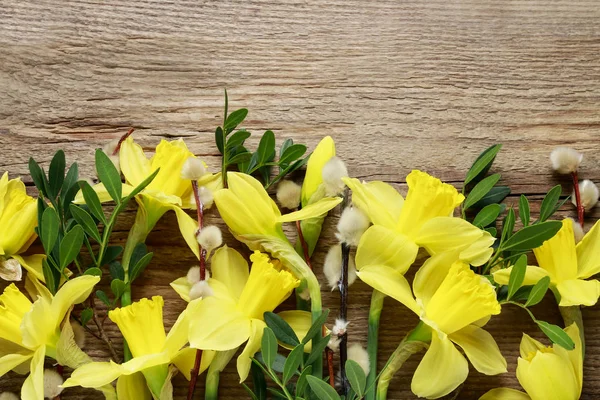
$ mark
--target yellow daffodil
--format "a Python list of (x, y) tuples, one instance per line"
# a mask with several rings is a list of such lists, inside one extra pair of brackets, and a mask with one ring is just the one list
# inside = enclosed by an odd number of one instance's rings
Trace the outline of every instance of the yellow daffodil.
[(418, 396), (428, 398), (439, 398), (451, 392), (465, 380), (468, 374), (468, 364), (465, 358), (456, 348), (455, 344), (461, 347), (467, 357), (478, 371), (487, 375), (493, 375), (506, 372), (506, 362), (492, 336), (481, 327), (493, 315), (500, 314), (500, 308), (493, 286), (484, 278), (474, 273), (465, 262), (457, 261), (458, 251), (437, 254), (427, 260), (417, 273), (413, 285), (415, 298), (405, 277), (392, 267), (378, 266), (379, 271), (370, 270), (362, 275), (361, 279), (376, 289), (402, 303), (419, 316), (422, 322), (420, 330), (431, 331), (431, 344), (414, 374), (412, 382), (412, 391)]
[(29, 247), (36, 237), (34, 229), (37, 225), (37, 207), (35, 199), (27, 195), (25, 186), (19, 178), (10, 180), (6, 171), (0, 179), (0, 278), (11, 281), (21, 280), (22, 272), (21, 267), (23, 267), (38, 279), (43, 281), (42, 262), (44, 255), (21, 256)]
[[(95, 362), (86, 364), (75, 370), (69, 379), (64, 383), (63, 387), (78, 386), (96, 388), (106, 385), (124, 375), (131, 375), (141, 372), (144, 376), (151, 393), (158, 399), (165, 398), (165, 383), (169, 388), (170, 382), (169, 364), (174, 364), (189, 381), (196, 351), (188, 347), (184, 348), (188, 340), (189, 316), (189, 311), (184, 311), (179, 317), (167, 335), (164, 328), (162, 311), (164, 303), (162, 296), (154, 296), (151, 300), (145, 298), (128, 306), (109, 311), (109, 318), (116, 323), (130, 347), (133, 358), (122, 364), (117, 364), (113, 362)], [(207, 351), (203, 355), (200, 373), (206, 369), (214, 356), (214, 352)], [(139, 378), (126, 379), (121, 384), (123, 392), (127, 390), (124, 386), (135, 384), (139, 386)]]
[(54, 359), (60, 364), (75, 368), (91, 360), (74, 344), (72, 331), (68, 318), (72, 306), (83, 301), (87, 298), (98, 281), (98, 277), (86, 275), (67, 281), (54, 296), (41, 284), (36, 285), (40, 295), (33, 303), (11, 283), (0, 296), (0, 377), (11, 370), (21, 373), (30, 372), (22, 387), (21, 398), (31, 400), (42, 400), (44, 396), (44, 360), (46, 356)]
[(520, 347), (520, 355), (516, 372), (519, 382), (527, 393), (512, 389), (504, 388), (493, 389), (482, 396), (479, 400), (576, 400), (580, 398), (583, 384), (583, 367), (582, 344), (576, 323), (572, 325), (564, 329), (575, 343), (575, 348), (569, 351), (556, 344), (551, 347), (546, 346), (525, 334), (523, 336)]
[[(579, 243), (575, 244), (572, 219), (563, 219), (562, 227), (556, 235), (534, 250), (539, 266), (527, 266), (525, 278), (523, 285), (533, 285), (544, 276), (549, 276), (551, 280), (551, 288), (557, 296), (561, 307), (582, 305), (589, 306), (596, 304), (600, 295), (600, 281), (595, 279), (585, 280), (600, 272), (600, 262), (598, 256), (600, 249), (600, 226), (598, 221)], [(494, 280), (500, 284), (507, 285), (512, 267), (493, 272)]]
[(234, 349), (247, 342), (245, 347), (237, 360), (237, 369), (241, 382), (247, 378), (251, 364), (251, 358), (259, 350), (264, 329), (266, 325), (263, 319), (263, 313), (272, 311), (288, 297), (299, 282), (291, 273), (283, 269), (279, 269), (269, 259), (268, 255), (256, 251), (251, 257), (252, 265), (249, 275), (236, 271), (234, 267), (224, 265), (218, 270), (213, 270), (214, 279), (208, 280), (215, 295), (191, 302), (189, 340), (191, 347), (206, 350), (225, 351)]
[(404, 273), (415, 260), (419, 247), (423, 247), (432, 255), (451, 250), (459, 250), (459, 258), (473, 265), (481, 265), (489, 259), (493, 251), (490, 247), (495, 239), (488, 233), (459, 218), (451, 217), (454, 210), (465, 198), (453, 186), (446, 184), (424, 172), (414, 170), (406, 178), (409, 189), (406, 200), (389, 184), (379, 181), (363, 183), (356, 179), (344, 178), (344, 182), (352, 189), (352, 199), (354, 204), (367, 215), (373, 224), (364, 234), (357, 249), (363, 254), (363, 263), (357, 262), (357, 268), (368, 268), (379, 265), (384, 261), (390, 261), (399, 272)]

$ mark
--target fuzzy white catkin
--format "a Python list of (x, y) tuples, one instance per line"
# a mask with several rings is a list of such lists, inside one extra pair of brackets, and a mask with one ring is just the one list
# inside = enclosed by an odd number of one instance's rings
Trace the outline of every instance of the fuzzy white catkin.
[(209, 297), (213, 295), (214, 293), (207, 280), (202, 280), (204, 281), (199, 281), (194, 284), (191, 289), (189, 295), (190, 299), (193, 300), (200, 298)]
[(197, 180), (201, 178), (206, 173), (206, 169), (203, 162), (199, 159), (195, 157), (189, 157), (185, 162), (181, 170), (181, 178), (189, 180)]
[[(338, 283), (341, 277), (341, 270), (342, 256), (341, 245), (337, 245), (331, 246), (326, 256), (323, 269), (328, 284), (332, 291), (338, 287)], [(355, 263), (353, 257), (349, 257), (348, 274), (348, 286), (351, 286), (355, 281), (357, 276)]]
[(340, 338), (332, 335), (329, 340), (327, 347), (333, 351), (336, 352), (339, 350), (339, 347), (341, 340)]
[(212, 207), (214, 201), (213, 192), (208, 188), (204, 186), (200, 186), (198, 190), (199, 198), (202, 204), (204, 209), (208, 209)]
[(53, 399), (61, 393), (63, 389), (60, 385), (64, 384), (64, 380), (60, 374), (56, 370), (52, 369), (44, 369), (44, 397), (46, 398)]
[(200, 279), (200, 268), (196, 266), (197, 267), (191, 267), (188, 271), (187, 275), (186, 276), (188, 283), (192, 284), (192, 285), (199, 281)]
[(346, 333), (349, 322), (344, 320), (340, 318), (337, 318), (331, 332), (333, 336), (342, 336)]
[(85, 330), (79, 323), (75, 321), (71, 321), (71, 327), (73, 331), (74, 336), (74, 340), (77, 345), (80, 349), (84, 349), (86, 342), (86, 337)]
[(326, 196), (335, 196), (342, 192), (345, 186), (345, 185), (341, 179), (348, 176), (347, 169), (345, 163), (338, 157), (333, 157), (323, 166), (322, 173), (323, 183), (325, 187)]
[(289, 209), (296, 209), (300, 203), (301, 193), (302, 189), (301, 186), (294, 182), (289, 180), (283, 180), (278, 186), (276, 194), (276, 197), (282, 207)]
[(552, 168), (556, 171), (561, 174), (569, 174), (577, 170), (583, 158), (583, 154), (578, 152), (572, 148), (564, 147), (557, 147), (551, 152), (550, 159), (552, 164)]
[[(581, 198), (581, 202), (585, 210), (588, 211), (594, 207), (597, 203), (600, 195), (598, 187), (590, 180), (584, 180), (579, 182), (579, 187)], [(576, 207), (576, 197), (574, 191), (571, 197), (572, 202)]]
[(575, 243), (577, 243), (581, 241), (584, 235), (584, 233), (583, 229), (579, 223), (579, 222), (569, 217), (568, 219), (572, 220), (572, 225), (575, 239)]
[(353, 207), (347, 207), (342, 213), (337, 225), (338, 233), (337, 231), (336, 236), (340, 242), (344, 242), (352, 246), (357, 246), (363, 233), (364, 233), (369, 226), (370, 222), (367, 216), (357, 208), (352, 206)]
[(220, 229), (216, 226), (212, 225), (207, 226), (203, 227), (197, 237), (198, 242), (202, 248), (206, 250), (208, 254), (213, 250), (222, 245), (222, 234)]
[(0, 394), (0, 400), (19, 400), (19, 398), (15, 393), (11, 392), (3, 392), (1, 393)]
[(7, 281), (20, 281), (22, 278), (22, 267), (20, 263), (15, 258), (11, 258), (5, 261), (0, 260), (0, 278)]
[(357, 362), (366, 374), (369, 374), (370, 364), (368, 353), (360, 344), (355, 343), (348, 347), (348, 359)]

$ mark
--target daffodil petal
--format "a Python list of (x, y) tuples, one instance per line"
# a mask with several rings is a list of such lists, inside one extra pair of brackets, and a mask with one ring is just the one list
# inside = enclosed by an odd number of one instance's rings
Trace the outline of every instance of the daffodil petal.
[[(292, 328), (296, 334), (299, 340), (302, 341), (308, 332), (308, 331), (312, 325), (312, 320), (311, 313), (307, 311), (297, 310), (281, 311), (277, 315), (281, 317)], [(312, 345), (312, 341), (310, 341), (304, 345), (304, 352), (310, 352)], [(292, 347), (282, 343), (279, 344), (291, 351)]]
[(188, 281), (187, 277), (181, 277), (170, 283), (170, 285), (184, 301), (189, 302), (191, 300), (189, 296), (190, 291), (193, 285)]
[(367, 229), (361, 237), (357, 250), (355, 261), (358, 270), (368, 265), (384, 265), (392, 268), (403, 275), (415, 261), (418, 251), (418, 246), (407, 237), (383, 226), (373, 225)]
[(188, 336), (190, 320), (190, 312), (186, 309), (179, 315), (176, 321), (170, 330), (166, 337), (164, 348), (169, 354), (173, 355), (177, 353), (188, 341)]
[[(194, 157), (194, 154), (189, 151), (182, 139), (178, 139), (171, 141), (162, 140), (155, 149), (155, 153), (150, 161), (151, 166), (149, 170), (154, 171), (160, 168), (159, 172), (152, 182), (148, 185), (148, 189), (153, 190), (157, 190), (167, 195), (172, 195), (180, 197), (191, 187), (191, 181), (181, 177), (181, 171), (188, 158)], [(146, 176), (151, 175), (148, 172)]]
[(62, 327), (60, 336), (56, 346), (56, 360), (60, 365), (67, 366), (74, 369), (79, 367), (92, 361), (90, 357), (78, 347), (74, 339), (74, 333), (71, 324), (68, 320), (70, 313), (67, 316), (67, 320)]
[(88, 298), (95, 285), (100, 281), (100, 278), (96, 276), (86, 275), (81, 276), (67, 281), (56, 294), (51, 304), (52, 316), (57, 324), (62, 320), (69, 309), (72, 305), (81, 303)]
[(15, 368), (26, 362), (33, 357), (33, 353), (23, 354), (17, 354), (13, 353), (11, 354), (7, 354), (1, 357), (0, 358), (0, 377), (4, 375)]
[(117, 396), (119, 400), (151, 400), (152, 396), (147, 386), (146, 381), (142, 373), (135, 373), (130, 375), (123, 375), (118, 378), (116, 388)]
[(260, 349), (264, 328), (267, 326), (264, 322), (258, 319), (252, 319), (250, 327), (250, 335), (247, 343), (237, 360), (237, 370), (241, 382), (245, 381), (249, 373), (252, 362), (251, 357)]
[(373, 288), (395, 299), (403, 304), (418, 315), (420, 309), (416, 301), (413, 296), (409, 283), (403, 275), (397, 271), (389, 267), (381, 265), (369, 265), (363, 267), (357, 274), (361, 280)]
[(375, 225), (381, 225), (393, 230), (397, 227), (397, 224), (404, 201), (403, 197), (389, 184), (379, 181), (375, 181), (367, 183), (361, 183), (358, 179), (352, 178), (342, 178), (343, 182), (352, 190), (352, 199), (354, 204), (369, 217), (370, 221)]
[[(548, 276), (548, 272), (540, 267), (527, 265), (524, 280), (521, 286), (532, 286), (536, 284), (539, 280), (546, 276)], [(492, 273), (495, 282), (501, 285), (508, 285), (513, 266), (506, 268), (498, 270)]]
[[(190, 347), (180, 350), (172, 360), (172, 362), (188, 381), (191, 379), (191, 371), (194, 367), (197, 349), (189, 348)], [(204, 372), (209, 367), (217, 352), (210, 350), (202, 350), (201, 362), (198, 374)]]
[(462, 260), (474, 266), (480, 266), (486, 263), (490, 258), (494, 251), (492, 247), (497, 238), (492, 237), (490, 233), (484, 231), (482, 236), (465, 249), (460, 252), (459, 257)]
[(448, 394), (466, 380), (468, 373), (468, 365), (467, 361), (448, 338), (439, 338), (439, 335), (434, 331), (432, 335), (432, 341), (430, 346), (416, 370), (413, 377), (411, 387), (413, 393), (420, 397), (431, 399), (439, 398)]
[(479, 398), (479, 400), (531, 400), (530, 396), (523, 392), (514, 389), (506, 388), (496, 388), (489, 391)]
[(120, 167), (128, 183), (134, 186), (138, 185), (151, 174), (151, 165), (142, 148), (140, 145), (134, 142), (132, 137), (128, 137), (125, 141), (122, 142), (119, 153), (120, 159)]
[[(102, 182), (92, 186), (92, 188), (96, 193), (101, 203), (109, 202), (113, 201), (111, 196)], [(122, 184), (122, 197), (128, 196), (134, 189), (134, 187), (128, 184)], [(83, 193), (80, 189), (77, 193), (73, 202), (76, 204), (85, 204), (85, 200), (83, 194)]]
[(580, 398), (581, 387), (578, 384), (577, 378), (571, 365), (565, 362), (564, 358), (556, 354), (548, 352), (537, 352), (530, 361), (519, 357), (516, 373), (520, 384), (533, 399), (556, 400), (575, 400)]
[(557, 283), (563, 280), (571, 279), (575, 279), (578, 274), (577, 258), (575, 242), (571, 219), (564, 219), (560, 230), (550, 239), (544, 242), (540, 247), (533, 249), (536, 258), (539, 266), (547, 271), (553, 283)]
[(580, 278), (587, 278), (600, 272), (600, 260), (598, 256), (600, 253), (600, 221), (597, 221), (590, 230), (576, 246), (576, 250), (578, 267), (577, 276)]
[(460, 218), (448, 217), (435, 217), (422, 224), (421, 228), (418, 232), (415, 240), (418, 245), (425, 248), (431, 255), (451, 250), (459, 249), (464, 250), (481, 238), (485, 232), (466, 221)]
[(426, 260), (416, 273), (413, 284), (413, 289), (416, 297), (422, 300), (424, 304), (427, 304), (439, 287), (445, 278), (453, 263), (458, 260), (458, 251), (448, 251), (432, 256)]
[[(582, 339), (578, 328), (576, 323), (572, 323), (572, 324), (564, 329), (564, 330), (574, 342), (575, 346), (574, 350), (570, 351), (565, 350), (564, 348), (560, 348), (560, 351), (563, 351), (567, 353), (567, 356), (571, 362), (574, 371), (580, 388), (583, 386), (583, 356)], [(554, 345), (555, 352), (558, 349), (559, 345)]]
[(502, 373), (507, 372), (507, 363), (505, 359), (502, 355), (496, 342), (490, 333), (474, 325), (470, 325), (452, 334), (448, 337), (463, 349), (468, 359), (479, 372), (488, 375), (496, 375)]
[(120, 365), (111, 361), (109, 362), (94, 362), (85, 364), (73, 371), (70, 378), (65, 381), (62, 386), (66, 388), (70, 387), (79, 386), (87, 388), (99, 388), (112, 382), (120, 376), (123, 375), (123, 371)]
[(12, 255), (21, 265), (24, 268), (31, 274), (35, 276), (40, 281), (44, 282), (44, 279), (42, 267), (42, 261), (47, 257), (42, 254), (36, 254), (28, 256)]
[(32, 299), (36, 299), (40, 297), (44, 298), (49, 303), (53, 297), (52, 295), (45, 285), (32, 274), (27, 276), (25, 282), (25, 288), (28, 293)]
[(597, 280), (589, 280), (573, 279), (559, 282), (557, 285), (557, 289), (561, 296), (560, 305), (561, 307), (568, 306), (576, 306), (581, 305), (588, 306), (592, 306), (596, 304), (600, 295), (600, 282)]
[(211, 261), (211, 269), (213, 278), (227, 286), (231, 294), (238, 300), (248, 279), (249, 275), (249, 267), (247, 262), (239, 252), (225, 245), (214, 252)]
[(172, 207), (176, 215), (179, 229), (185, 241), (194, 254), (198, 259), (200, 256), (200, 251), (198, 242), (196, 236), (198, 229), (198, 222), (190, 216), (182, 209), (176, 206)]
[(335, 144), (333, 140), (330, 136), (325, 136), (319, 143), (309, 157), (307, 164), (306, 172), (301, 192), (302, 202), (303, 206), (307, 205), (312, 195), (323, 181), (322, 172), (324, 166), (336, 153)]
[(30, 374), (24, 381), (21, 392), (21, 398), (31, 400), (44, 400), (44, 377), (43, 379), (44, 370), (45, 346), (40, 346), (33, 355), (30, 366)]
[(327, 197), (314, 203), (308, 205), (300, 210), (280, 216), (276, 219), (281, 223), (295, 221), (318, 217), (322, 216), (335, 207), (343, 200), (339, 197)]
[(527, 358), (530, 354), (546, 348), (547, 347), (540, 342), (526, 334), (524, 334), (520, 343), (520, 358)]

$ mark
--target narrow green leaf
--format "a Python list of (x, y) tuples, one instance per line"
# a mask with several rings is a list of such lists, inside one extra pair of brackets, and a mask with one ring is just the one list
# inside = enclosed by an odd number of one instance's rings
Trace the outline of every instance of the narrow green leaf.
[(97, 175), (111, 197), (117, 204), (121, 204), (122, 192), (122, 184), (120, 174), (110, 159), (101, 149), (96, 149), (95, 158)]
[(464, 203), (463, 208), (467, 209), (474, 205), (486, 195), (493, 188), (500, 178), (500, 174), (495, 174), (487, 177), (479, 182), (471, 191), (468, 195)]
[(317, 340), (313, 340), (312, 345), (311, 352), (306, 360), (306, 364), (308, 365), (313, 363), (317, 360), (323, 356), (323, 353), (329, 342), (330, 335), (319, 339), (317, 343), (314, 342)]
[(224, 155), (224, 137), (223, 130), (221, 127), (217, 127), (215, 131), (215, 142), (220, 153)]
[(288, 148), (292, 145), (294, 144), (292, 138), (286, 138), (282, 144), (280, 148), (279, 156), (281, 160), (281, 158), (287, 149)]
[(554, 343), (559, 345), (567, 350), (574, 350), (575, 346), (574, 342), (564, 330), (558, 326), (544, 321), (536, 320), (535, 322), (545, 335)]
[(251, 136), (250, 132), (246, 130), (238, 130), (238, 131), (232, 134), (227, 141), (226, 147), (227, 149), (231, 149), (239, 145), (242, 145), (245, 141), (247, 139)]
[(261, 343), (261, 352), (263, 360), (267, 368), (271, 370), (277, 354), (277, 349), (278, 347), (277, 340), (273, 331), (269, 328), (265, 327), (262, 338)]
[(111, 282), (111, 289), (114, 295), (115, 299), (115, 301), (119, 299), (126, 290), (127, 286), (125, 282), (119, 279), (113, 279)]
[(100, 200), (97, 194), (91, 186), (85, 181), (79, 182), (82, 193), (84, 197), (85, 203), (93, 216), (102, 223), (106, 225), (107, 222), (104, 214)]
[(323, 325), (327, 319), (329, 313), (329, 309), (324, 309), (318, 319), (314, 321), (312, 325), (308, 331), (306, 335), (302, 340), (302, 344), (306, 345), (309, 341), (313, 339), (317, 334), (321, 334)]
[(512, 236), (514, 228), (515, 222), (515, 214), (513, 208), (509, 208), (509, 210), (506, 216), (503, 221), (502, 231), (502, 235), (501, 238), (503, 242), (505, 240)]
[(524, 280), (527, 267), (527, 255), (521, 255), (516, 262), (513, 267), (509, 278), (508, 287), (508, 299), (510, 300), (516, 292), (521, 286)]
[(542, 301), (549, 287), (550, 283), (550, 276), (545, 276), (536, 283), (532, 288), (525, 304), (526, 307), (534, 306), (535, 305)]
[(125, 279), (125, 273), (121, 263), (120, 262), (115, 260), (109, 263), (109, 268), (110, 276), (114, 279), (119, 279), (124, 281)]
[(528, 226), (530, 221), (530, 207), (529, 202), (526, 196), (522, 194), (520, 197), (519, 204), (519, 217), (524, 226)]
[(540, 209), (539, 221), (542, 222), (548, 219), (553, 213), (556, 205), (560, 197), (562, 190), (561, 185), (556, 185), (547, 193), (542, 202)]
[(242, 122), (243, 122), (246, 117), (248, 113), (248, 110), (244, 108), (235, 111), (230, 114), (226, 119), (225, 123), (223, 127), (226, 136)]
[(497, 233), (497, 228), (493, 227), (490, 227), (485, 229), (492, 237), (496, 237)]
[(60, 243), (60, 266), (63, 271), (77, 256), (80, 252), (83, 244), (84, 234), (83, 228), (79, 225), (75, 225), (63, 238)]
[(59, 232), (59, 218), (55, 208), (47, 207), (42, 216), (41, 234), (40, 236), (42, 243), (47, 255), (50, 255), (53, 250), (57, 240)]
[[(78, 163), (73, 163), (69, 169), (63, 182), (60, 192), (60, 196), (64, 208), (67, 209), (73, 199), (76, 192), (71, 189), (76, 185), (78, 178)], [(70, 197), (73, 192), (72, 197)]]
[(490, 204), (482, 209), (473, 220), (473, 225), (478, 227), (483, 228), (489, 225), (495, 221), (498, 217), (502, 209), (502, 207), (498, 204)]
[(96, 293), (96, 297), (102, 301), (105, 305), (110, 306), (111, 306), (111, 303), (108, 297), (105, 292), (101, 290), (97, 290)]
[(296, 383), (296, 389), (295, 393), (297, 397), (300, 396), (304, 396), (306, 388), (308, 383), (307, 380), (307, 376), (310, 376), (312, 373), (312, 366), (309, 365), (303, 369)]
[(336, 391), (331, 386), (320, 379), (314, 376), (307, 376), (307, 381), (310, 387), (319, 400), (340, 400), (340, 397)]
[(247, 392), (250, 396), (252, 400), (260, 400), (254, 393), (246, 384), (242, 382), (241, 384), (242, 386)]
[(501, 246), (503, 250), (523, 251), (539, 247), (543, 244), (543, 242), (551, 238), (559, 231), (562, 226), (561, 221), (547, 221), (535, 225), (531, 225), (518, 231), (511, 237), (504, 242)]
[(286, 321), (278, 315), (272, 312), (264, 312), (264, 320), (268, 327), (272, 329), (277, 339), (282, 343), (291, 346), (297, 346), (300, 342), (296, 334)]
[(102, 240), (96, 224), (91, 216), (83, 208), (71, 203), (70, 210), (73, 217), (83, 228), (86, 233), (95, 240), (100, 244)]
[(366, 386), (366, 376), (363, 370), (358, 363), (352, 360), (347, 360), (345, 366), (346, 376), (352, 388), (359, 398), (363, 397)]
[(509, 187), (503, 186), (496, 186), (491, 189), (484, 197), (470, 208), (476, 209), (480, 209), (490, 204), (495, 204), (500, 203), (509, 195), (511, 191)]
[(48, 197), (48, 188), (46, 183), (47, 181), (45, 173), (36, 161), (32, 158), (30, 158), (28, 163), (30, 174), (34, 183), (38, 190), (44, 197)]
[(138, 263), (148, 252), (146, 244), (142, 242), (143, 243), (138, 243), (135, 247), (130, 258), (130, 263), (128, 263), (132, 266)]
[(151, 261), (153, 256), (153, 252), (149, 253), (148, 253), (141, 258), (133, 267), (130, 271), (129, 278), (129, 282), (132, 282), (140, 276)]
[(303, 156), (306, 152), (307, 148), (305, 145), (299, 144), (294, 144), (289, 146), (280, 158), (279, 161), (279, 165), (287, 166), (291, 162), (296, 160)]
[(57, 283), (58, 281), (55, 277), (55, 273), (48, 263), (47, 259), (43, 259), (42, 262), (42, 270), (44, 277), (45, 283), (47, 287), (52, 294), (55, 294), (57, 290)]
[(522, 301), (526, 301), (529, 297), (531, 293), (533, 286), (521, 286), (515, 293), (511, 298), (512, 301), (518, 301), (516, 302)]
[(248, 152), (242, 152), (244, 153), (239, 153), (232, 157), (231, 158), (228, 162), (228, 164), (232, 165), (236, 165), (246, 163), (252, 158), (252, 153)]
[(105, 251), (103, 257), (103, 258), (100, 264), (102, 266), (109, 264), (115, 260), (116, 260), (123, 250), (123, 246), (108, 246)]
[(91, 308), (87, 307), (81, 312), (80, 319), (81, 325), (85, 327), (90, 320), (92, 319), (93, 315), (93, 311)]
[(63, 150), (58, 150), (55, 154), (52, 159), (50, 164), (48, 178), (49, 188), (48, 186), (50, 198), (56, 198), (58, 195), (63, 184), (65, 176), (65, 169), (66, 163), (65, 158), (65, 154)]
[(464, 183), (465, 186), (478, 176), (485, 169), (489, 169), (495, 158), (497, 154), (503, 146), (501, 144), (497, 144), (490, 147), (483, 152), (477, 159), (471, 167), (467, 173)]
[(256, 397), (260, 400), (267, 400), (267, 383), (264, 374), (263, 370), (257, 365), (253, 362), (251, 365), (251, 371), (254, 390)]
[(257, 150), (258, 156), (257, 165), (260, 166), (266, 163), (271, 161), (274, 157), (275, 153), (275, 136), (273, 132), (269, 130), (264, 133), (261, 139)]
[(90, 267), (92, 268), (88, 268), (85, 272), (84, 270), (84, 275), (88, 275), (102, 277), (102, 270), (96, 267)]
[(289, 380), (295, 375), (303, 361), (304, 351), (304, 345), (299, 344), (291, 351), (286, 360), (284, 365), (283, 374), (283, 385), (286, 385)]

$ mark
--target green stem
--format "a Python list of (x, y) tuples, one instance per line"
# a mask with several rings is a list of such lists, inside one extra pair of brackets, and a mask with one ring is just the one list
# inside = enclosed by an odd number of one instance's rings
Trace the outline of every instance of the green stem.
[(566, 328), (576, 322), (579, 332), (581, 340), (582, 346), (582, 356), (585, 357), (585, 342), (584, 327), (581, 309), (580, 306), (559, 306), (559, 310), (563, 319)]
[(216, 354), (207, 371), (205, 389), (205, 400), (218, 400), (218, 394), (220, 374), (224, 369), (235, 354), (238, 348), (227, 351), (219, 352)]
[(386, 366), (380, 375), (377, 387), (377, 400), (387, 400), (387, 394), (390, 382), (395, 374), (402, 366), (404, 362), (414, 354), (426, 348), (428, 344), (422, 341), (411, 339), (410, 333), (400, 344), (391, 356)]
[(383, 307), (384, 300), (386, 296), (382, 293), (376, 290), (373, 290), (368, 319), (368, 339), (367, 350), (370, 362), (370, 370), (367, 379), (366, 387), (372, 388), (365, 393), (365, 400), (375, 400), (375, 383), (377, 375), (377, 366), (378, 338), (380, 318)]

